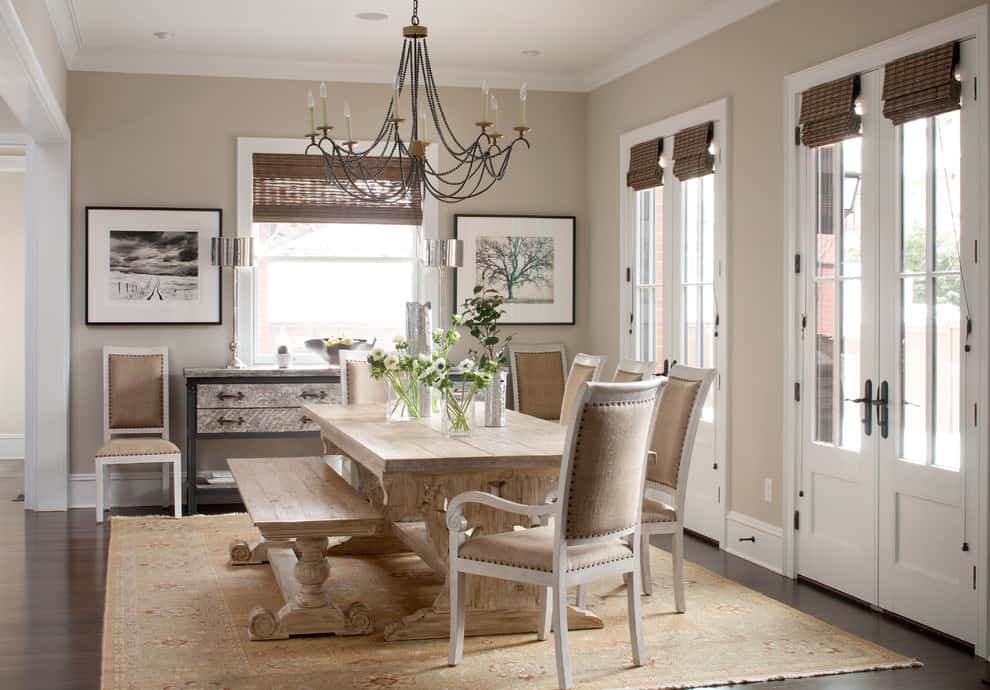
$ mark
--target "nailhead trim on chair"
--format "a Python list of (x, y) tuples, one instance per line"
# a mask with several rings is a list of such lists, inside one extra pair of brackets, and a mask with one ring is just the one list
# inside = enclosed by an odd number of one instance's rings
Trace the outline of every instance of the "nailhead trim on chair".
[(176, 450), (170, 450), (168, 451), (147, 452), (135, 453), (132, 452), (128, 453), (114, 453), (99, 455), (95, 456), (99, 458), (108, 457), (132, 457), (136, 455), (180, 455), (182, 451)]
[[(516, 568), (541, 572), (552, 572), (552, 569), (547, 570), (525, 566), (507, 562), (476, 558), (468, 558), (460, 557), (466, 560), (488, 563), (503, 566)], [(601, 561), (597, 561), (588, 565), (578, 568), (568, 569), (568, 573), (600, 566), (608, 563), (617, 562), (633, 558), (631, 551), (629, 556), (621, 558), (615, 558)]]

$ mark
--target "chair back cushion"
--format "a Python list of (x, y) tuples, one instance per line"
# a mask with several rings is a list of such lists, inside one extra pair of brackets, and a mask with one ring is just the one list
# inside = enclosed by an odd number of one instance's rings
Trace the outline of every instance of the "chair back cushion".
[(564, 391), (562, 404), (559, 413), (561, 423), (567, 424), (575, 401), (583, 384), (593, 380), (596, 367), (574, 363), (569, 372)]
[(616, 370), (613, 376), (613, 382), (631, 382), (644, 380), (644, 375), (638, 372), (626, 371), (619, 369), (621, 370)]
[(109, 354), (108, 359), (108, 425), (110, 429), (136, 429), (140, 428), (159, 429), (164, 427), (164, 357), (159, 354)]
[(677, 490), (685, 442), (696, 400), (704, 381), (694, 381), (670, 376), (661, 397), (651, 444), (651, 448), (657, 455), (657, 462), (647, 466), (647, 479), (665, 486), (673, 490)]
[(562, 353), (557, 350), (547, 352), (516, 352), (514, 356), (516, 369), (516, 382), (518, 389), (519, 412), (544, 419), (557, 419), (560, 414), (564, 391), (564, 382), (562, 362)]
[(385, 381), (372, 379), (370, 364), (366, 361), (344, 360), (347, 371), (347, 404), (377, 404), (386, 402), (387, 394)]
[[(640, 515), (646, 451), (652, 429), (658, 387), (662, 381), (656, 381), (653, 385), (631, 394), (625, 393), (612, 399), (598, 399), (593, 395), (586, 399), (570, 433), (574, 435), (574, 447), (564, 513), (564, 538), (579, 539), (603, 536), (635, 527)], [(596, 388), (614, 386), (614, 384), (588, 384)]]

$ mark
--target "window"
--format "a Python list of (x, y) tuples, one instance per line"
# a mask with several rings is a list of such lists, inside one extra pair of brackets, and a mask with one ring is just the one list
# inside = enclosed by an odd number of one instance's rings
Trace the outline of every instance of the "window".
[(344, 335), (387, 342), (405, 331), (405, 302), (417, 300), (416, 226), (404, 225), (253, 223), (253, 234), (256, 239), (256, 270), (253, 299), (255, 306), (254, 352), (256, 362), (270, 362), (278, 345), (286, 344), (298, 362), (310, 358), (303, 343), (310, 338)]
[(664, 318), (663, 259), (664, 244), (663, 229), (663, 188), (636, 191), (638, 257), (636, 293), (640, 321), (637, 328), (636, 349), (636, 359), (659, 362), (664, 359)]
[[(323, 364), (323, 360), (305, 348), (305, 340), (335, 336), (372, 339), (388, 345), (396, 335), (405, 333), (405, 303), (428, 300), (437, 305), (435, 277), (422, 272), (417, 250), (419, 238), (436, 236), (437, 206), (434, 199), (407, 198), (387, 204), (359, 204), (323, 181), (322, 161), (316, 156), (302, 156), (298, 140), (242, 138), (238, 139), (238, 235), (255, 237), (255, 268), (241, 271), (239, 336), (244, 360), (250, 365), (274, 364), (276, 348), (286, 344), (296, 364)], [(428, 162), (437, 165), (435, 147), (427, 152)]]

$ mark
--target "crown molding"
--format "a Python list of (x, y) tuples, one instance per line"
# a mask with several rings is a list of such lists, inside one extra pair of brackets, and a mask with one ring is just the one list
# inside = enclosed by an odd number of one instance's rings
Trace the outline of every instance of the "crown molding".
[(715, 0), (698, 12), (682, 21), (664, 28), (654, 33), (647, 39), (628, 48), (608, 59), (604, 63), (585, 72), (583, 90), (592, 91), (633, 71), (773, 4), (776, 0)]
[(46, 0), (47, 8), (54, 31), (66, 64), (70, 69), (82, 47), (83, 43), (76, 12), (73, 0)]
[[(84, 71), (171, 75), (350, 82), (391, 84), (395, 76), (395, 65), (318, 61), (309, 61), (186, 53), (142, 53), (82, 47), (69, 68), (73, 70)], [(532, 90), (581, 92), (583, 83), (582, 75), (552, 74), (534, 74), (530, 72), (493, 72), (489, 70), (465, 69), (445, 69), (435, 75), (438, 85), (452, 87), (476, 87), (485, 79), (492, 88), (518, 89), (523, 82), (527, 82)]]

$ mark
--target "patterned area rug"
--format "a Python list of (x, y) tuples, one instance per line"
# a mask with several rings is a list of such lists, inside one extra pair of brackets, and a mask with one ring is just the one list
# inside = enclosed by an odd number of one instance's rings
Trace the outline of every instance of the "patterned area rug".
[[(359, 637), (305, 637), (282, 641), (250, 642), (245, 628), (249, 610), (258, 603), (275, 611), (281, 602), (269, 566), (228, 566), (227, 545), (232, 539), (256, 536), (247, 515), (185, 518), (113, 518), (103, 640), (103, 689), (186, 688), (280, 689), (299, 688), (555, 688), (556, 683), (553, 641), (537, 642), (533, 634), (466, 638), (464, 663), (455, 668), (446, 667), (446, 640), (384, 643), (382, 625), (431, 602), (442, 584), (415, 555), (331, 558), (331, 592), (338, 602), (361, 600), (371, 607), (376, 619), (376, 634)], [(648, 663), (639, 669), (631, 665), (624, 590), (619, 579), (595, 584), (589, 606), (605, 619), (605, 629), (570, 632), (571, 654), (576, 684), (582, 688), (686, 688), (912, 666), (918, 663), (836, 628), (687, 562), (687, 614), (673, 614), (669, 554), (652, 548), (655, 595), (642, 598)]]

